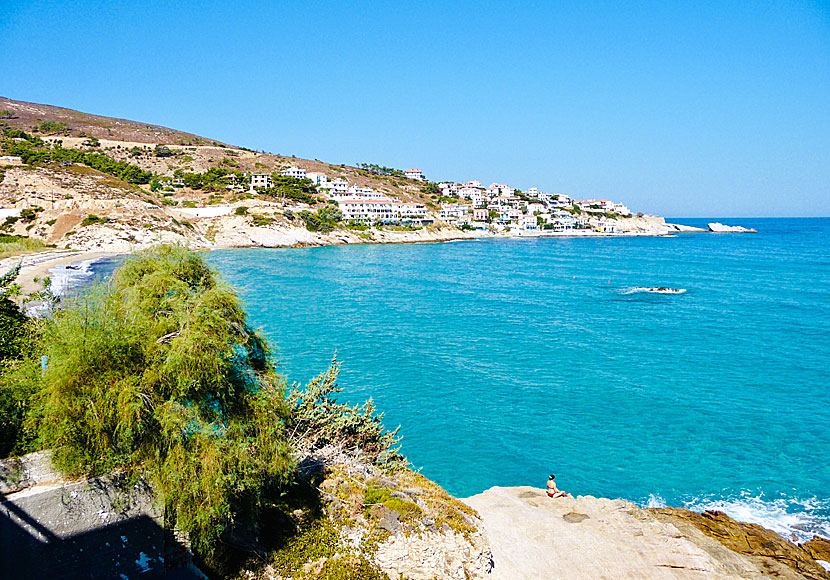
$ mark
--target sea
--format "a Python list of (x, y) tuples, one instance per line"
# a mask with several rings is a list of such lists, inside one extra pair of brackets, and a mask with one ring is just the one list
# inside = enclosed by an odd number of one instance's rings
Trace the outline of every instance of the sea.
[[(759, 523), (788, 537), (830, 536), (830, 219), (717, 219), (668, 220), (702, 227), (712, 220), (756, 228), (757, 234), (681, 234), (670, 237), (537, 238), (494, 239), (427, 244), (366, 245), (306, 248), (217, 250), (206, 254), (210, 263), (237, 289), (253, 323), (270, 340), (278, 368), (289, 381), (304, 384), (327, 368), (335, 355), (342, 364), (340, 400), (358, 404), (372, 398), (390, 429), (400, 426), (402, 450), (414, 467), (460, 498), (477, 494), (493, 486), (543, 486), (551, 473), (561, 488), (573, 494), (627, 499), (643, 506), (684, 506), (694, 510), (719, 509), (740, 520)], [(657, 286), (685, 289), (684, 294), (653, 294), (636, 289)]]

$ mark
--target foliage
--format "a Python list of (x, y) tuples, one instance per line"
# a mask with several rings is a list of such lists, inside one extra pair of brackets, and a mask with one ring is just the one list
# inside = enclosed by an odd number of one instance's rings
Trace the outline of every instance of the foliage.
[(307, 229), (310, 231), (319, 231), (326, 234), (336, 228), (338, 223), (342, 218), (342, 214), (338, 208), (327, 206), (319, 209), (315, 212), (304, 211), (299, 214), (304, 221)]
[(107, 223), (108, 219), (100, 217), (94, 214), (88, 214), (81, 223), (82, 228), (83, 227), (95, 224), (102, 224)]
[(30, 237), (11, 235), (0, 235), (0, 259), (15, 255), (39, 251), (52, 246), (49, 246), (39, 239)]
[(57, 134), (68, 135), (71, 129), (67, 123), (63, 122), (51, 121), (46, 120), (41, 122), (33, 128), (33, 132), (39, 132), (45, 134)]
[(377, 175), (381, 175), (405, 178), (405, 172), (401, 170), (389, 167), (376, 165), (376, 164), (361, 163), (356, 166), (362, 169)]
[(234, 209), (236, 210), (234, 211), (235, 215), (245, 215), (248, 213), (248, 209), (250, 209), (246, 206), (240, 206)]
[(42, 351), (49, 356), (49, 366), (38, 382), (37, 410), (28, 422), (30, 432), (38, 434), (40, 446), (54, 449), (57, 465), (70, 473), (95, 475), (119, 469), (132, 476), (148, 474), (163, 496), (172, 521), (190, 533), (196, 546), (205, 551), (231, 522), (253, 522), (262, 506), (264, 493), (284, 481), (292, 469), (284, 436), (286, 413), (282, 386), (269, 362), (267, 344), (247, 325), (246, 316), (233, 292), (220, 282), (200, 257), (174, 245), (142, 252), (126, 262), (106, 284), (99, 285), (61, 311), (57, 311), (46, 330)]
[(272, 187), (268, 188), (256, 188), (263, 195), (275, 198), (281, 198), (303, 203), (312, 204), (317, 201), (314, 196), (317, 192), (317, 188), (310, 180), (305, 178), (301, 179), (280, 175), (279, 173), (272, 173)]
[(389, 488), (378, 486), (371, 481), (364, 492), (364, 507), (368, 513), (372, 506), (381, 504), (399, 514), (402, 520), (410, 520), (423, 515), (422, 509), (416, 504), (410, 501), (398, 497), (392, 496)]
[(179, 169), (174, 172), (174, 177), (180, 179), (185, 186), (195, 190), (215, 191), (221, 189), (227, 183), (226, 178), (232, 176), (236, 181), (241, 183), (245, 178), (241, 172), (237, 171), (232, 171), (219, 167), (213, 167), (202, 173), (190, 173)]
[(334, 357), (329, 369), (315, 378), (303, 390), (296, 383), (289, 388), (286, 400), (292, 411), (290, 426), (294, 437), (316, 448), (332, 443), (342, 444), (346, 450), (363, 452), (372, 462), (392, 467), (405, 466), (407, 461), (396, 446), (399, 441), (397, 428), (393, 431), (387, 431), (382, 423), (383, 413), (377, 414), (372, 399), (359, 406), (335, 402), (334, 395), (343, 390), (336, 383), (341, 366)]
[(166, 146), (162, 144), (157, 144), (154, 149), (154, 155), (158, 158), (164, 158), (171, 157), (176, 154)]
[(49, 148), (30, 141), (22, 142), (6, 142), (3, 149), (10, 155), (20, 156), (24, 163), (34, 165), (50, 162), (65, 163), (79, 163), (116, 177), (126, 182), (136, 184), (147, 184), (154, 178), (153, 174), (127, 162), (116, 160), (100, 152), (88, 152), (72, 149), (65, 149), (58, 144), (53, 147)]
[(421, 191), (426, 194), (440, 194), (441, 190), (436, 183), (430, 182), (421, 187)]
[[(271, 564), (277, 573), (283, 576), (306, 578), (313, 578), (317, 580), (388, 580), (388, 576), (361, 555), (336, 556), (342, 549), (338, 532), (326, 518), (318, 518), (306, 526), (282, 548), (274, 553)], [(321, 560), (325, 559), (321, 569), (316, 573), (304, 574), (304, 568), (307, 563)]]
[(22, 139), (29, 142), (31, 145), (38, 146), (42, 146), (44, 143), (40, 137), (30, 135), (21, 130), (4, 127), (3, 132), (4, 139)]
[(15, 303), (9, 299), (10, 289), (20, 270), (20, 264), (0, 277), (0, 458), (7, 457), (20, 442), (23, 422), (33, 392), (32, 388), (20, 388), (7, 376), (19, 360), (23, 358), (30, 348), (35, 331), (35, 327)]

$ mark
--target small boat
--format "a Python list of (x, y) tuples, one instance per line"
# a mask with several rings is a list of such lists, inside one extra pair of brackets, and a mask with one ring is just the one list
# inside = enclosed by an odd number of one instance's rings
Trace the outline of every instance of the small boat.
[(686, 292), (686, 289), (682, 289), (665, 287), (636, 287), (631, 290), (638, 292), (642, 292), (662, 294), (681, 294)]

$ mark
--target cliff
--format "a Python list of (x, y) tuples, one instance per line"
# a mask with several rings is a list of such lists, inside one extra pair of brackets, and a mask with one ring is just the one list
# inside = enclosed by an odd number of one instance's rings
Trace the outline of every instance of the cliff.
[(493, 553), (493, 579), (515, 580), (541, 578), (577, 580), (603, 578), (673, 579), (677, 578), (731, 580), (774, 577), (790, 580), (828, 580), (830, 575), (815, 559), (830, 545), (827, 540), (815, 539), (814, 543), (798, 546), (757, 525), (739, 523), (718, 512), (701, 514), (674, 508), (654, 510), (640, 508), (629, 502), (586, 496), (549, 499), (543, 490), (528, 487), (496, 488), (464, 500), (479, 513)]

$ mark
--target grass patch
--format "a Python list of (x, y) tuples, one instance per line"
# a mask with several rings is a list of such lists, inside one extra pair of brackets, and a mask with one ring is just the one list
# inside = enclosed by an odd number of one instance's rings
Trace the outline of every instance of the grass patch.
[(100, 217), (94, 214), (88, 214), (81, 223), (81, 226), (84, 227), (95, 224), (103, 224), (107, 223), (108, 219)]
[(391, 495), (392, 490), (369, 483), (364, 493), (364, 508), (366, 509), (367, 515), (371, 506), (381, 504), (399, 514), (402, 521), (411, 521), (423, 515), (423, 512), (418, 505), (410, 501), (397, 497)]
[(38, 239), (24, 236), (8, 235), (0, 235), (0, 259), (22, 254), (37, 252), (55, 246), (50, 246)]

